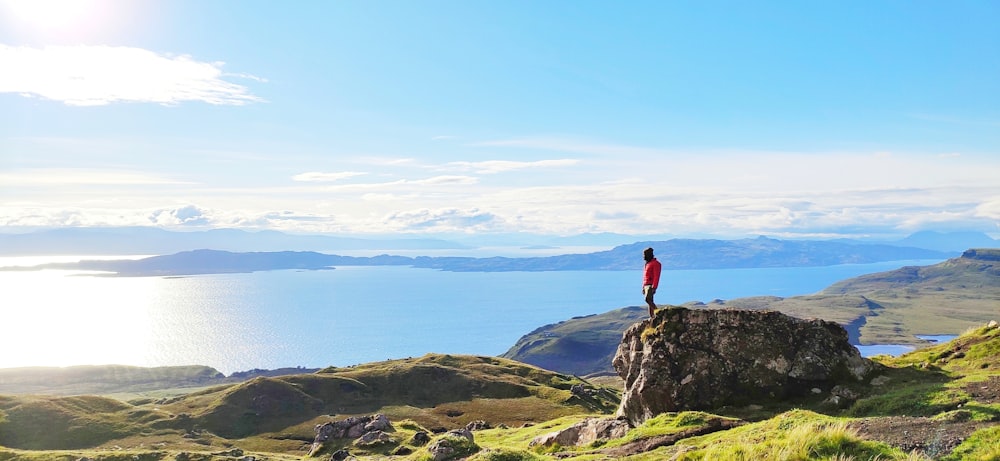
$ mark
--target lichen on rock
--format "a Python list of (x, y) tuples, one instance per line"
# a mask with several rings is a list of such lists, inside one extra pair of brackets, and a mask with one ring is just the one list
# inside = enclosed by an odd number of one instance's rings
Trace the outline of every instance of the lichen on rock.
[(849, 343), (847, 332), (838, 324), (822, 320), (801, 320), (775, 311), (669, 308), (658, 311), (654, 318), (635, 324), (625, 332), (613, 363), (620, 376), (625, 380), (625, 389), (617, 414), (636, 426), (661, 412), (710, 409), (732, 404), (752, 404), (811, 394), (816, 388), (828, 391), (838, 384), (856, 384), (868, 377), (874, 366)]

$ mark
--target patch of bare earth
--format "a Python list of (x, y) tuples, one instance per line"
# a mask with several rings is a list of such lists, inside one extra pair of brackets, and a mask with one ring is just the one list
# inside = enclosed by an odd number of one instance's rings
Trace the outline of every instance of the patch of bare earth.
[(893, 416), (867, 418), (852, 422), (850, 426), (858, 431), (860, 437), (867, 439), (880, 441), (909, 452), (917, 451), (933, 457), (944, 455), (950, 452), (976, 430), (993, 425), (998, 423), (970, 421), (944, 421), (921, 417)]
[(971, 396), (973, 400), (985, 404), (993, 404), (1000, 403), (1000, 376), (990, 376), (987, 380), (980, 382), (970, 383), (961, 388)]

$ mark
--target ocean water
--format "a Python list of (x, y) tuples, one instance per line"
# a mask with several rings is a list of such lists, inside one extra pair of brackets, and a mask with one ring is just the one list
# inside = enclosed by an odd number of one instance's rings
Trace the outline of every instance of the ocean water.
[[(0, 271), (0, 332), (0, 367), (118, 364), (153, 366), (200, 364), (228, 373), (256, 368), (344, 366), (366, 362), (423, 355), (428, 352), (492, 355), (502, 354), (523, 335), (543, 325), (642, 303), (640, 266), (634, 271), (507, 272), (496, 273), (450, 272), (404, 267), (340, 267), (326, 271), (273, 271), (244, 274), (219, 274), (182, 277), (109, 277), (71, 271)], [(758, 295), (792, 296), (817, 292), (837, 281), (863, 274), (939, 262), (922, 260), (826, 267), (664, 271), (656, 302), (675, 304)], [(0, 258), (0, 266), (15, 264)]]

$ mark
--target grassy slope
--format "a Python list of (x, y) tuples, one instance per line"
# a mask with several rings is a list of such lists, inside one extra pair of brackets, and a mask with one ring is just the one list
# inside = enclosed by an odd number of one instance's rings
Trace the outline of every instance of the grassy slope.
[(620, 343), (623, 331), (633, 324), (649, 316), (646, 308), (630, 307), (590, 316), (578, 317), (562, 322), (542, 327), (520, 338), (518, 342), (501, 357), (524, 361), (524, 357), (531, 357), (530, 362), (543, 368), (557, 370), (578, 375), (588, 375), (607, 370)]
[(156, 447), (173, 450), (222, 450), (234, 444), (252, 450), (304, 454), (313, 438), (315, 424), (351, 416), (383, 412), (393, 421), (410, 420), (415, 427), (453, 429), (478, 419), (514, 427), (569, 415), (612, 412), (618, 403), (618, 393), (607, 389), (596, 389), (593, 396), (575, 396), (570, 388), (582, 380), (501, 358), (430, 354), (419, 358), (372, 363), (348, 368), (329, 368), (316, 373), (268, 378), (257, 378), (241, 384), (221, 386), (170, 399), (127, 403), (102, 397), (0, 396), (0, 445), (32, 450), (51, 449), (92, 449)]
[[(610, 414), (613, 406), (607, 400), (581, 401), (567, 391), (576, 379), (511, 361), (486, 357), (430, 355), (416, 359), (391, 361), (280, 378), (260, 378), (244, 384), (213, 389), (154, 405), (133, 405), (97, 397), (0, 397), (0, 444), (12, 444), (11, 433), (31, 438), (50, 430), (49, 443), (70, 440), (91, 446), (65, 451), (0, 450), (0, 460), (72, 460), (84, 455), (101, 461), (174, 459), (181, 450), (190, 453), (189, 459), (232, 459), (231, 447), (238, 446), (259, 458), (280, 459), (302, 456), (311, 441), (313, 424), (330, 420), (331, 406), (338, 406), (336, 420), (353, 413), (385, 412), (395, 424), (390, 442), (364, 447), (352, 446), (349, 441), (332, 441), (318, 459), (343, 446), (361, 458), (380, 459), (402, 445), (415, 453), (398, 459), (429, 459), (426, 450), (410, 441), (414, 432), (440, 426), (457, 427), (477, 418), (510, 426), (475, 432), (472, 460), (627, 459), (633, 460), (786, 459), (929, 459), (918, 453), (906, 453), (883, 442), (861, 438), (852, 424), (871, 418), (928, 416), (937, 421), (973, 421), (983, 425), (950, 454), (942, 453), (938, 459), (999, 459), (1000, 407), (995, 395), (980, 400), (966, 391), (1000, 375), (1000, 328), (981, 328), (969, 331), (952, 342), (920, 350), (897, 358), (880, 357), (885, 383), (865, 389), (866, 394), (851, 407), (841, 410), (810, 402), (794, 402), (783, 408), (718, 409), (714, 414), (699, 412), (667, 413), (654, 418), (621, 439), (579, 447), (530, 447), (532, 438), (569, 426), (589, 416)], [(242, 428), (240, 421), (257, 424), (250, 433), (225, 437), (208, 429)], [(745, 423), (727, 430), (711, 430), (712, 425), (735, 416), (743, 418)], [(82, 433), (72, 432), (86, 426), (100, 428)]]
[(1000, 250), (980, 250), (976, 258), (963, 256), (934, 265), (922, 267), (912, 266), (884, 273), (866, 275), (835, 284), (823, 291), (823, 295), (846, 295), (863, 296), (877, 305), (861, 330), (862, 340), (868, 343), (912, 343), (912, 334), (939, 334), (963, 330), (995, 319), (1000, 313), (1000, 265), (993, 257), (1000, 254)]

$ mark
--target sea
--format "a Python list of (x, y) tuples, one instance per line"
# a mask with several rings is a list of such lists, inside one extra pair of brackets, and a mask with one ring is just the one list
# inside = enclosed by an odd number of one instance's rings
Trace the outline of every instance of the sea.
[[(0, 368), (116, 364), (141, 366), (208, 365), (226, 374), (253, 369), (342, 366), (435, 353), (501, 355), (522, 336), (544, 325), (630, 306), (642, 305), (641, 262), (635, 271), (454, 272), (398, 266), (355, 267), (347, 266), (315, 271), (287, 270), (174, 277), (114, 277), (99, 273), (61, 270), (0, 270)], [(815, 293), (840, 280), (909, 265), (930, 265), (941, 260), (915, 260), (816, 267), (746, 269), (664, 270), (656, 302), (670, 304), (761, 295), (791, 296)], [(0, 259), (0, 268), (85, 259), (89, 256)], [(894, 353), (890, 350), (873, 350), (864, 354)]]

